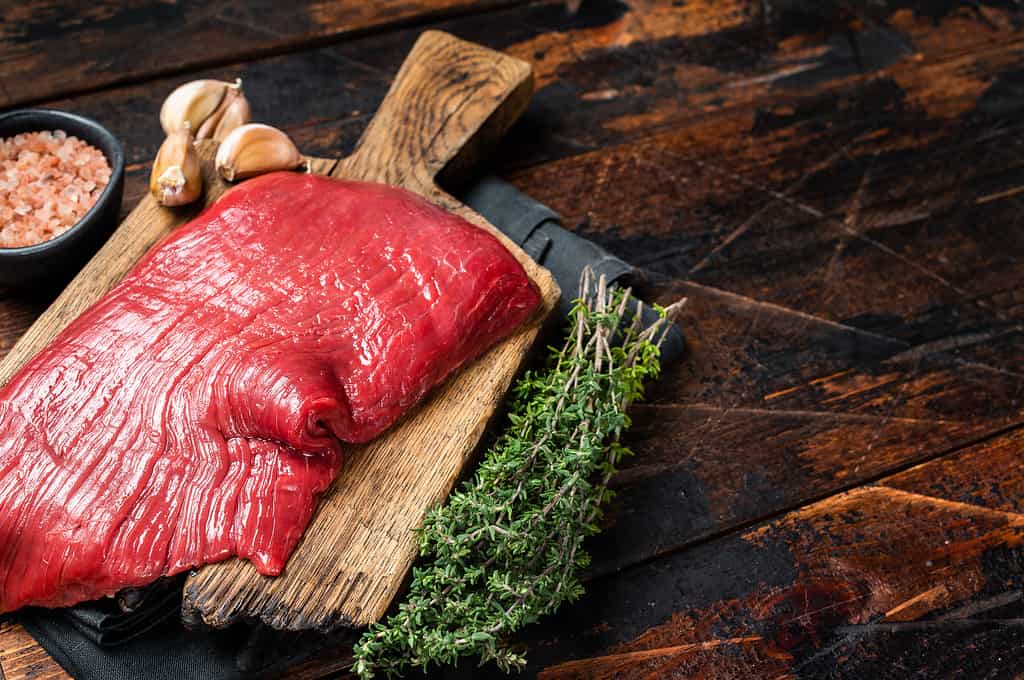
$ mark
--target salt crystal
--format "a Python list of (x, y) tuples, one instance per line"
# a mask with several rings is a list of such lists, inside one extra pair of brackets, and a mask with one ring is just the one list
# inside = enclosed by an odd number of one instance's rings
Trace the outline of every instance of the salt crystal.
[(64, 232), (90, 209), (109, 181), (110, 168), (102, 152), (63, 130), (17, 134), (13, 137), (0, 140), (0, 247), (19, 247), (40, 242)]

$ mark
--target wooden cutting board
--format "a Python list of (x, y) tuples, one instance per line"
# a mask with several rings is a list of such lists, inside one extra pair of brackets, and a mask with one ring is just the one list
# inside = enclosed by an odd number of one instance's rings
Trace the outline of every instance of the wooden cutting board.
[[(311, 159), (310, 171), (341, 178), (383, 182), (410, 189), (496, 235), (517, 257), (543, 294), (543, 308), (521, 329), (443, 385), (393, 429), (367, 446), (349, 447), (341, 474), (322, 499), (319, 509), (281, 577), (261, 577), (249, 563), (235, 559), (202, 568), (187, 579), (182, 613), (219, 628), (241, 619), (258, 619), (283, 630), (363, 625), (380, 618), (399, 589), (417, 551), (412, 531), (428, 508), (447, 496), (536, 338), (541, 323), (557, 302), (560, 291), (550, 275), (480, 216), (437, 187), (435, 177), (442, 168), (466, 168), (524, 111), (533, 89), (532, 70), (528, 63), (433, 30), (419, 37), (353, 154), (343, 160)], [(104, 246), (0, 363), (1, 384), (87, 307), (114, 286), (155, 243), (199, 210), (163, 209), (148, 195), (130, 214)], [(206, 190), (205, 205), (211, 204), (227, 187), (212, 170), (215, 143), (205, 142), (200, 145)]]

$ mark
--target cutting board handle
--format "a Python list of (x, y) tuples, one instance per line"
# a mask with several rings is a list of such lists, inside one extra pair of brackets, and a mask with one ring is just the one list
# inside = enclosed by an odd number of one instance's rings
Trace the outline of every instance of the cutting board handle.
[(472, 155), (474, 137), (486, 125), (488, 140), (503, 133), (526, 107), (533, 90), (532, 67), (526, 62), (438, 31), (426, 31), (418, 39), (404, 62), (391, 87), (352, 155), (340, 162), (335, 175), (397, 185), (422, 193), (432, 190), (435, 176), (454, 157)]

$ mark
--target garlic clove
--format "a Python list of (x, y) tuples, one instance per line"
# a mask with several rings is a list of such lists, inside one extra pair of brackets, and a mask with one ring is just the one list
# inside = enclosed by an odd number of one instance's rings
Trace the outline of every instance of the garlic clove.
[(150, 191), (159, 203), (169, 207), (184, 205), (198, 199), (202, 190), (202, 178), (198, 153), (194, 146), (194, 140), (190, 130), (190, 126), (186, 125), (183, 129), (171, 133), (162, 144), (155, 158), (150, 179)]
[(203, 121), (196, 130), (194, 139), (197, 141), (212, 138), (213, 132), (223, 115), (224, 109), (224, 104), (232, 95), (230, 91), (225, 94), (225, 96), (220, 106)]
[(177, 88), (165, 99), (160, 112), (160, 121), (164, 130), (168, 135), (184, 127), (187, 122), (193, 130), (198, 132), (205, 121), (213, 115), (221, 104), (230, 88), (240, 87), (240, 81), (233, 83), (208, 79), (202, 79), (185, 83)]
[(283, 131), (267, 125), (251, 123), (236, 128), (228, 134), (218, 149), (215, 160), (216, 169), (221, 176), (228, 181), (239, 180), (274, 171), (294, 169), (303, 164), (304, 159), (293, 142)]
[[(221, 126), (222, 121), (225, 121), (225, 135), (239, 125), (249, 122), (249, 106), (243, 92), (241, 79), (236, 79), (235, 83), (227, 86), (225, 95), (215, 111), (206, 118), (195, 132), (195, 140), (212, 139), (221, 140), (216, 137), (217, 131)], [(243, 116), (245, 120), (240, 120)]]
[(239, 89), (235, 92), (230, 101), (226, 101), (223, 112), (212, 134), (212, 138), (217, 141), (223, 142), (230, 133), (237, 128), (250, 122), (251, 114), (249, 103), (243, 92)]

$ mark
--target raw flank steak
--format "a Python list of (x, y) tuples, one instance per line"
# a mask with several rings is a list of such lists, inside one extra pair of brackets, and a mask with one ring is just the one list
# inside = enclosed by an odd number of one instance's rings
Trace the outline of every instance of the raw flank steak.
[(539, 304), (539, 294), (516, 259), (492, 235), (402, 189), (293, 173), (274, 173), (243, 183), (151, 251), (121, 283), (76, 320), (19, 372), (0, 392), (0, 613), (28, 605), (65, 606), (235, 555), (252, 561), (261, 574), (278, 575), (311, 517), (318, 496), (333, 480), (342, 462), (342, 442), (366, 442), (383, 432), (437, 383), (519, 326)]

